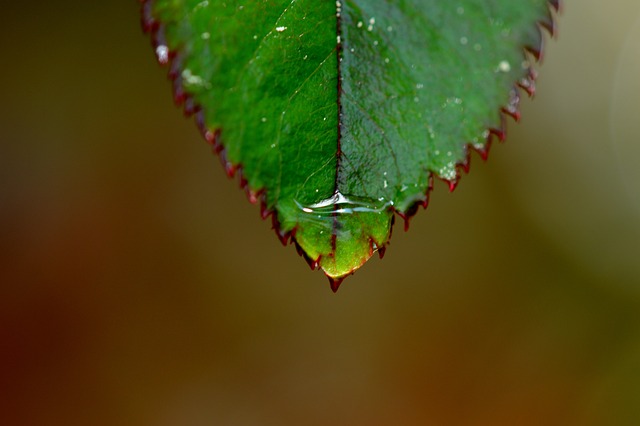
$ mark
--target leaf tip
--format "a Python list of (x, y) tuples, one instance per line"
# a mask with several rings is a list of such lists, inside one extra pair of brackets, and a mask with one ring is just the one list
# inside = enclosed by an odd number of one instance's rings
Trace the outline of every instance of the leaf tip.
[(332, 293), (337, 293), (342, 283), (346, 277), (347, 276), (337, 277), (332, 277), (328, 276), (329, 281), (331, 290), (334, 292)]

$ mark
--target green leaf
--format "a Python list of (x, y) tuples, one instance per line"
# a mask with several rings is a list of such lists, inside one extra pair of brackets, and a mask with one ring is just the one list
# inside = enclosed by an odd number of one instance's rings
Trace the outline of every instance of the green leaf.
[(377, 0), (326, 1), (322, 0), (143, 0), (143, 26), (152, 33), (159, 62), (170, 63), (177, 103), (184, 103), (186, 113), (197, 112), (197, 122), (231, 176), (237, 173), (252, 202), (261, 201), (264, 216), (272, 213), (275, 226), (284, 244), (290, 237), (312, 266), (321, 268), (332, 280), (334, 291), (343, 277), (353, 272), (377, 251), (383, 252), (391, 233), (395, 212), (407, 220), (421, 204), (426, 207), (434, 175), (449, 182), (453, 189), (459, 178), (459, 169), (468, 166), (469, 145), (486, 156), (492, 132), (503, 138), (502, 113), (517, 116), (518, 84), (530, 92), (534, 89), (530, 58), (539, 56), (542, 39), (540, 25), (553, 29), (550, 7), (559, 8), (556, 0), (400, 0), (392, 2)]

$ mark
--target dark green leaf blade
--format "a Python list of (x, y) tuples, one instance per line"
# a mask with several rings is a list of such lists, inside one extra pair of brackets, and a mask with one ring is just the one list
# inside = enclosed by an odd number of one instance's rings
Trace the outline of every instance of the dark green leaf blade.
[(320, 267), (331, 279), (338, 280), (355, 270), (389, 241), (394, 213), (409, 217), (420, 203), (426, 206), (433, 174), (454, 184), (458, 178), (458, 167), (467, 163), (469, 144), (481, 151), (488, 149), (488, 129), (501, 129), (501, 107), (514, 114), (518, 95), (514, 83), (531, 86), (530, 67), (524, 48), (535, 51), (542, 41), (538, 23), (553, 25), (548, 6), (558, 7), (557, 2), (546, 0), (468, 0), (453, 2), (434, 0), (403, 0), (389, 3), (377, 0), (330, 1), (308, 0), (270, 0), (250, 2), (235, 0), (143, 0), (144, 25), (153, 32), (159, 62), (171, 62), (178, 102), (187, 101), (186, 110), (198, 112), (198, 121), (206, 138), (220, 154), (230, 176), (241, 169), (241, 181), (252, 201), (262, 200), (264, 212), (273, 212), (274, 223), (284, 242), (290, 236), (314, 267)]

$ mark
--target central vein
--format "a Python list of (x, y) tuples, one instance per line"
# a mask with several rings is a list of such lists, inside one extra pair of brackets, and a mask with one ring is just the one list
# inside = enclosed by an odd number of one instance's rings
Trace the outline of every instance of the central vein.
[[(341, 148), (342, 126), (342, 106), (341, 102), (342, 92), (342, 72), (341, 68), (342, 58), (342, 21), (341, 17), (342, 9), (342, 4), (340, 0), (336, 0), (336, 44), (337, 66), (337, 117), (337, 133), (336, 156), (336, 168), (334, 188), (334, 194), (338, 194), (339, 190), (338, 186), (339, 182), (339, 172), (341, 164), (342, 151)], [(338, 228), (339, 224), (338, 211), (339, 206), (337, 204), (334, 206), (333, 221), (333, 230), (331, 238), (331, 244), (334, 254), (336, 250)]]

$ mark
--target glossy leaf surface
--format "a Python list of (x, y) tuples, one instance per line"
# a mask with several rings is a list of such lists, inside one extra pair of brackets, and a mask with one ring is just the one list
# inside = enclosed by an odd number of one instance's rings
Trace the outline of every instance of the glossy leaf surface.
[(540, 24), (551, 29), (554, 23), (549, 8), (559, 4), (548, 0), (403, 0), (391, 2), (378, 0), (327, 1), (323, 0), (202, 0), (152, 0), (143, 2), (143, 25), (152, 33), (159, 62), (170, 63), (177, 103), (185, 103), (186, 112), (195, 112), (203, 134), (219, 154), (230, 176), (237, 173), (251, 200), (263, 203), (263, 215), (273, 214), (275, 227), (284, 243), (291, 238), (313, 267), (319, 267), (336, 283), (359, 267), (389, 241), (394, 213), (408, 219), (419, 205), (426, 206), (434, 175), (456, 185), (460, 166), (468, 165), (469, 145), (486, 155), (491, 132), (502, 137), (502, 113), (517, 116), (518, 84), (532, 92), (533, 76), (525, 49), (538, 56), (542, 40)]

